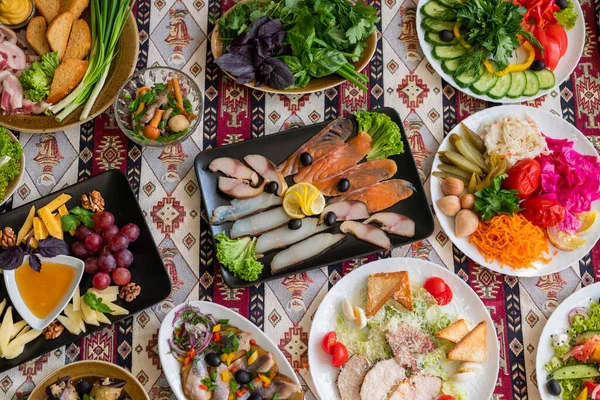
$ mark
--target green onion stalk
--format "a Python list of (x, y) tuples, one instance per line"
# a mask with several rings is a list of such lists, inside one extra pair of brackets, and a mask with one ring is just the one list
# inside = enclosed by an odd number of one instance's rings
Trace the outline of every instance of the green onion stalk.
[(51, 108), (52, 113), (57, 114), (56, 119), (58, 123), (62, 121), (81, 105), (85, 104), (79, 120), (87, 119), (98, 96), (103, 87), (109, 72), (111, 64), (116, 54), (116, 47), (133, 6), (134, 0), (91, 0), (91, 20), (92, 50), (89, 60), (89, 64), (83, 79), (72, 93)]
[[(367, 86), (363, 82), (368, 84), (368, 80), (367, 76), (356, 71), (352, 64), (347, 62), (341, 66), (339, 70), (336, 71), (336, 73), (353, 83), (357, 86), (364, 91), (368, 90)], [(334, 48), (318, 38), (314, 38), (314, 42), (323, 47), (328, 48)], [(354, 56), (356, 55), (346, 53), (342, 53), (347, 59), (349, 55), (350, 56)]]

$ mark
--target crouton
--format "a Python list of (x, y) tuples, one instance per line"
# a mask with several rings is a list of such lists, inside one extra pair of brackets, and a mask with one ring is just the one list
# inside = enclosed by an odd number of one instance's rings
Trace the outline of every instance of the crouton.
[(55, 104), (65, 97), (80, 83), (84, 76), (88, 67), (88, 61), (84, 60), (67, 59), (57, 67), (51, 86), (50, 93), (45, 101), (51, 104)]
[(371, 317), (376, 314), (387, 301), (407, 283), (408, 277), (406, 271), (398, 271), (400, 272), (386, 273), (379, 273), (370, 275), (367, 284), (367, 309), (366, 316)]
[(61, 0), (60, 8), (60, 12), (70, 11), (73, 15), (74, 20), (79, 19), (83, 12), (89, 5), (89, 0)]
[(66, 49), (73, 23), (73, 16), (71, 12), (67, 11), (58, 15), (49, 25), (46, 33), (46, 37), (52, 51), (57, 51), (59, 60), (62, 60), (64, 54)]
[(450, 360), (470, 362), (476, 362), (483, 363), (486, 359), (486, 322), (484, 321), (480, 323), (471, 331), (457, 344), (451, 349), (447, 356)]
[(35, 4), (36, 10), (40, 12), (45, 19), (47, 24), (50, 24), (55, 17), (59, 14), (59, 10), (61, 5), (59, 0), (35, 0)]
[(458, 343), (461, 339), (467, 335), (469, 331), (468, 327), (464, 319), (459, 319), (446, 328), (439, 331), (435, 333), (436, 337), (447, 340), (454, 343)]
[(27, 41), (32, 49), (40, 56), (50, 52), (51, 50), (45, 34), (46, 34), (47, 26), (45, 18), (41, 16), (38, 16), (31, 19), (27, 27), (26, 32), (26, 37)]
[(74, 22), (66, 49), (64, 55), (63, 59), (83, 59), (87, 57), (91, 50), (91, 44), (92, 42), (90, 29), (87, 23), (84, 20), (80, 19)]

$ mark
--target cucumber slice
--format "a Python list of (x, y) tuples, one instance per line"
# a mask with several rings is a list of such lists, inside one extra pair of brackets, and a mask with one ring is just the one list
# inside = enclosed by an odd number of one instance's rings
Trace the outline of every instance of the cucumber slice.
[(538, 93), (540, 88), (540, 84), (539, 80), (537, 76), (533, 71), (528, 70), (524, 71), (527, 80), (527, 84), (523, 93), (523, 95), (528, 96), (532, 96)]
[(465, 72), (454, 76), (456, 82), (460, 87), (465, 88), (469, 87), (479, 79), (483, 73), (483, 66), (480, 66), (480, 70), (476, 73)]
[(460, 2), (456, 0), (437, 0), (439, 3), (449, 8), (456, 8), (457, 6)]
[(444, 12), (448, 10), (449, 9), (445, 6), (439, 3), (434, 0), (431, 0), (425, 4), (421, 9), (422, 13), (426, 16), (433, 18), (439, 18)]
[(441, 65), (444, 72), (450, 75), (453, 75), (453, 72), (458, 68), (459, 64), (460, 64), (459, 59), (453, 59), (451, 60), (444, 60)]
[(468, 51), (462, 45), (458, 44), (457, 45), (445, 46), (440, 45), (434, 47), (433, 52), (433, 57), (439, 60), (444, 60), (457, 59), (463, 55)]
[(518, 98), (522, 96), (525, 90), (527, 83), (527, 78), (524, 72), (511, 72), (512, 80), (510, 88), (507, 94), (508, 98)]
[(595, 366), (584, 364), (569, 366), (562, 367), (552, 373), (548, 375), (548, 379), (555, 379), (559, 380), (566, 379), (578, 379), (591, 378), (600, 376), (600, 372), (597, 366)]
[(435, 32), (439, 33), (443, 30), (448, 30), (452, 31), (454, 28), (455, 22), (449, 21), (441, 21), (431, 18), (426, 17), (422, 20), (421, 24), (422, 28), (429, 32)]
[(490, 91), (495, 85), (498, 79), (497, 76), (490, 73), (485, 68), (484, 72), (478, 80), (471, 86), (471, 90), (476, 94), (483, 95)]
[(554, 87), (556, 81), (554, 73), (548, 69), (542, 69), (544, 70), (534, 72), (535, 74), (538, 78), (540, 86), (540, 89), (544, 90), (545, 89), (550, 89)]
[(499, 77), (494, 86), (487, 94), (494, 99), (500, 99), (506, 96), (507, 93), (510, 88), (512, 80), (512, 74), (508, 74)]
[(456, 38), (449, 42), (445, 42), (441, 40), (440, 35), (438, 32), (427, 32), (424, 37), (426, 41), (433, 45), (452, 45), (456, 44)]

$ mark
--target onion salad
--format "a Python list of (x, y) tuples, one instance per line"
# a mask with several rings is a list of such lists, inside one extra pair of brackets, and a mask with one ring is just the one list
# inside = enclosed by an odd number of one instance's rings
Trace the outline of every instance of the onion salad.
[(188, 305), (185, 305), (177, 311), (174, 317), (173, 324), (173, 337), (168, 340), (170, 351), (175, 357), (186, 365), (193, 359), (196, 354), (200, 354), (208, 348), (212, 341), (213, 334), (212, 331), (217, 322), (211, 314), (205, 314), (201, 312), (199, 308)]

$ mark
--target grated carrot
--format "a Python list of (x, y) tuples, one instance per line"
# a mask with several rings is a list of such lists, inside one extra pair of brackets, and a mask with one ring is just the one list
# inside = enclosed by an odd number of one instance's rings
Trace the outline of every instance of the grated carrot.
[(542, 229), (532, 224), (526, 218), (519, 214), (508, 215), (500, 214), (485, 222), (480, 223), (478, 229), (470, 236), (469, 241), (474, 244), (484, 256), (487, 262), (498, 261), (502, 266), (507, 265), (515, 269), (534, 268), (533, 262), (540, 261), (547, 264), (551, 261), (552, 257), (546, 257), (542, 254), (549, 252), (548, 242)]

